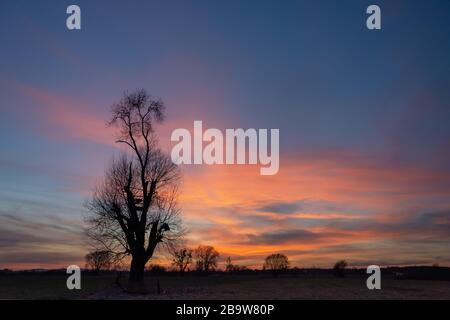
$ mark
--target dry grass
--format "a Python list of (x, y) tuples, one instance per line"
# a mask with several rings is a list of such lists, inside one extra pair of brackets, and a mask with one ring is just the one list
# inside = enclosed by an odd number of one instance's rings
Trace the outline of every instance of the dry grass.
[[(15, 275), (13, 276), (0, 276), (0, 299), (450, 299), (450, 281), (398, 280), (390, 278), (382, 279), (382, 290), (367, 290), (364, 277), (336, 278), (332, 276), (311, 277), (303, 275), (298, 277), (286, 276), (275, 279), (267, 276), (257, 275), (233, 275), (189, 276), (181, 277), (174, 275), (166, 275), (155, 277), (148, 277), (147, 282), (149, 289), (152, 293), (145, 295), (128, 295), (113, 284), (115, 276), (88, 276), (82, 277), (82, 290), (67, 290), (65, 285), (66, 277), (62, 275)], [(158, 280), (163, 294), (156, 294), (155, 289)]]

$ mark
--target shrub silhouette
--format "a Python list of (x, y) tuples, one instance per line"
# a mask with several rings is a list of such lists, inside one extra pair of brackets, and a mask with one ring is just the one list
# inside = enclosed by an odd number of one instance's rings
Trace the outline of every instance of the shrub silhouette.
[(159, 275), (163, 274), (167, 272), (167, 269), (163, 266), (156, 264), (151, 264), (146, 268), (149, 273), (153, 275)]
[(333, 268), (333, 272), (335, 276), (340, 277), (345, 277), (345, 270), (348, 265), (347, 261), (343, 260), (340, 260), (336, 262)]

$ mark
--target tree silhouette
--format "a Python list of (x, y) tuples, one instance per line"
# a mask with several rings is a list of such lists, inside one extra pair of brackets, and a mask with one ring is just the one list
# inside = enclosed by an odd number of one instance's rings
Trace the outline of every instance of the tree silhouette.
[(200, 246), (195, 250), (196, 266), (197, 271), (206, 273), (210, 271), (214, 271), (217, 267), (217, 264), (219, 256), (219, 252), (216, 250), (211, 246)]
[(333, 268), (333, 272), (335, 276), (340, 277), (345, 277), (345, 270), (348, 265), (347, 261), (345, 260), (340, 260), (336, 262)]
[(230, 256), (226, 259), (225, 271), (230, 273), (233, 272), (238, 272), (247, 270), (247, 268), (246, 266), (242, 266), (235, 264), (232, 263), (232, 260)]
[(108, 270), (110, 269), (112, 264), (113, 264), (113, 257), (112, 253), (108, 250), (103, 250), (101, 251), (95, 251), (88, 253), (85, 257), (86, 263), (86, 267), (89, 268), (96, 273), (98, 273), (102, 270)]
[(277, 277), (280, 272), (288, 269), (289, 265), (289, 261), (287, 256), (283, 254), (277, 253), (278, 254), (273, 254), (266, 257), (263, 267), (264, 270), (269, 270), (273, 272), (274, 277)]
[(127, 256), (131, 256), (128, 290), (133, 291), (144, 291), (144, 273), (145, 265), (153, 255), (159, 244), (165, 244), (170, 246), (182, 236), (180, 212), (177, 205), (178, 186), (180, 175), (178, 168), (172, 163), (171, 159), (158, 148), (156, 136), (153, 129), (153, 123), (164, 121), (164, 104), (159, 100), (155, 100), (142, 89), (132, 93), (125, 93), (121, 101), (112, 107), (112, 117), (109, 125), (119, 129), (119, 136), (117, 142), (125, 145), (127, 150), (118, 159), (114, 159), (106, 171), (103, 182), (96, 189), (92, 197), (87, 203), (87, 208), (91, 211), (91, 215), (86, 219), (88, 224), (88, 234), (97, 246), (114, 254), (117, 259), (121, 259)]
[(235, 267), (232, 263), (231, 257), (230, 256), (226, 259), (226, 263), (225, 270), (226, 272), (230, 272), (235, 271)]
[(187, 268), (192, 262), (192, 255), (193, 253), (191, 249), (183, 248), (182, 249), (176, 250), (173, 252), (173, 256), (172, 265), (178, 269), (181, 274), (184, 274)]

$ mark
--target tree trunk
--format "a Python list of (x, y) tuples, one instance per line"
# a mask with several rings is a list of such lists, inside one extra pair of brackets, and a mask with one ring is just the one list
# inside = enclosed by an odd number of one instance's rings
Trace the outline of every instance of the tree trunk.
[(131, 263), (129, 276), (128, 291), (132, 293), (146, 293), (146, 290), (144, 278), (145, 263), (145, 259), (142, 258), (137, 256), (133, 256), (132, 259)]

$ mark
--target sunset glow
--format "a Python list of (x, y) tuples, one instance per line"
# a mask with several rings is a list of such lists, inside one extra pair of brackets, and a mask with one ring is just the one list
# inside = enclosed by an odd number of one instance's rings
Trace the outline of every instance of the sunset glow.
[[(0, 34), (3, 44), (0, 54), (0, 269), (65, 268), (70, 264), (83, 265), (88, 249), (84, 232), (85, 203), (104, 174), (107, 164), (124, 149), (116, 143), (114, 128), (107, 127), (111, 106), (127, 90), (143, 88), (166, 104), (166, 120), (156, 128), (160, 145), (168, 155), (175, 144), (169, 138), (176, 128), (192, 128), (195, 120), (202, 120), (205, 128), (244, 128), (279, 128), (280, 146), (279, 171), (272, 175), (260, 175), (260, 165), (180, 165), (183, 176), (180, 193), (183, 220), (187, 229), (186, 246), (211, 245), (219, 251), (221, 268), (229, 255), (236, 264), (261, 269), (265, 257), (273, 253), (286, 253), (293, 267), (331, 267), (338, 259), (346, 259), (351, 266), (385, 265), (433, 265), (450, 266), (450, 65), (450, 25), (441, 23), (447, 19), (433, 19), (426, 27), (391, 21), (402, 11), (394, 3), (386, 2), (386, 27), (392, 31), (382, 38), (348, 22), (365, 4), (357, 5), (355, 11), (319, 10), (312, 1), (306, 6), (288, 1), (280, 7), (257, 11), (251, 3), (243, 4), (240, 13), (234, 16), (234, 32), (223, 23), (235, 12), (231, 3), (205, 3), (211, 10), (202, 10), (200, 3), (177, 7), (161, 2), (156, 4), (140, 3), (145, 9), (136, 10), (136, 4), (112, 5), (105, 18), (95, 1), (80, 1), (86, 9), (96, 12), (95, 24), (87, 14), (85, 29), (76, 34), (56, 27), (59, 19), (51, 19), (61, 8), (32, 2), (28, 11), (22, 10), (23, 2), (8, 2), (0, 11)], [(162, 251), (149, 262), (170, 265), (170, 258)], [(450, 12), (449, 3), (443, 1), (434, 8), (440, 15)], [(414, 4), (417, 10), (406, 13), (409, 21), (417, 21), (422, 4)], [(341, 28), (329, 28), (320, 24), (324, 19), (330, 24), (345, 21)], [(144, 15), (145, 11), (159, 12), (150, 22)], [(267, 20), (276, 22), (276, 28), (267, 29)], [(134, 29), (149, 30), (144, 36), (134, 33)], [(416, 37), (405, 36), (414, 30)]]

